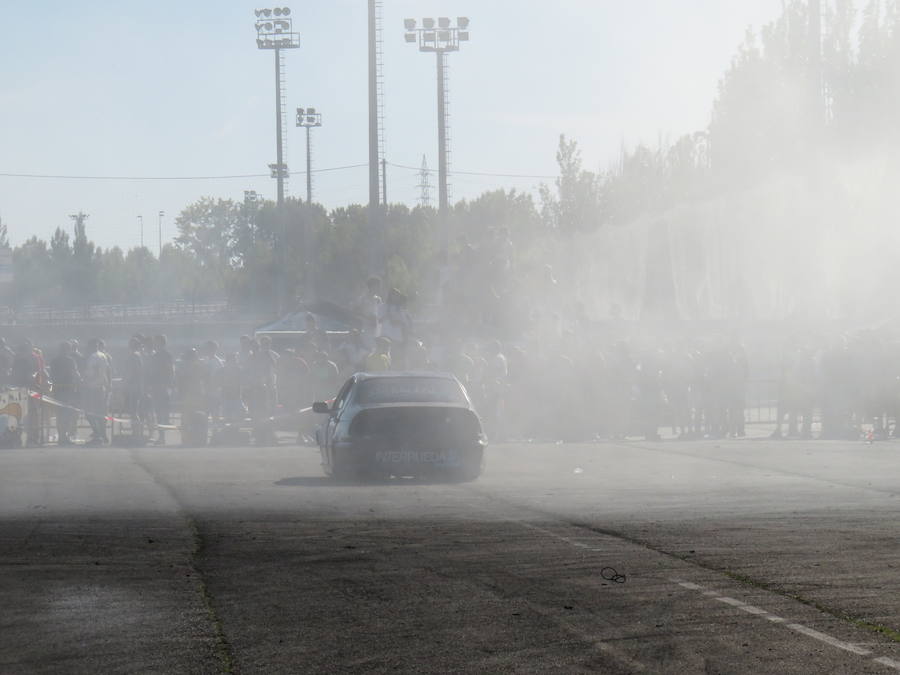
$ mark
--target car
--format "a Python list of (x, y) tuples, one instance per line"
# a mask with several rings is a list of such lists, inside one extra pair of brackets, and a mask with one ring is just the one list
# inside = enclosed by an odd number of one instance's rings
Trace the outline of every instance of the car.
[(466, 482), (477, 479), (482, 472), (487, 441), (480, 420), (463, 386), (452, 374), (431, 372), (389, 372), (371, 373), (359, 372), (350, 377), (330, 404), (322, 401), (313, 404), (314, 412), (329, 415), (316, 433), (325, 474), (339, 480), (382, 479), (411, 476), (426, 479)]

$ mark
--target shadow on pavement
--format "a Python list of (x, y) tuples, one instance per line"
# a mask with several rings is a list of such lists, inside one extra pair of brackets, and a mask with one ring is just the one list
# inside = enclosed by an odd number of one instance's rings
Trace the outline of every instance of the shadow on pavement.
[(273, 483), (278, 486), (301, 487), (329, 487), (352, 486), (392, 486), (399, 487), (419, 485), (453, 484), (449, 481), (429, 480), (424, 478), (408, 477), (374, 478), (359, 479), (355, 480), (347, 479), (341, 480), (324, 476), (298, 476), (296, 477), (285, 477)]

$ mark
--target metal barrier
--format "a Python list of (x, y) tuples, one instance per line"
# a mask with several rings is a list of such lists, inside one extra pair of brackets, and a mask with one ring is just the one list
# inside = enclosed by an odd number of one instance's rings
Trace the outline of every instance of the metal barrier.
[(779, 384), (778, 379), (752, 379), (747, 382), (745, 402), (745, 424), (773, 424), (777, 423)]
[(193, 303), (181, 301), (148, 305), (124, 305), (120, 304), (90, 305), (75, 309), (62, 309), (50, 307), (38, 307), (28, 306), (15, 310), (9, 307), (0, 307), (0, 325), (37, 324), (50, 325), (76, 323), (87, 321), (110, 322), (126, 322), (143, 319), (154, 320), (183, 317), (204, 318), (211, 318), (228, 312), (231, 308), (227, 302), (223, 301), (211, 303)]

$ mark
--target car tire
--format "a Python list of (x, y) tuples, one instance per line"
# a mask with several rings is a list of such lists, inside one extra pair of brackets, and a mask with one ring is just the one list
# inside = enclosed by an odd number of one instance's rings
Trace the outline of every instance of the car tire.
[(461, 483), (473, 482), (478, 479), (483, 471), (484, 465), (484, 455), (476, 458), (472, 457), (463, 462), (460, 466), (453, 469), (450, 478), (452, 482)]
[(332, 449), (331, 464), (331, 470), (330, 477), (337, 482), (356, 482), (358, 479), (358, 472), (355, 467), (351, 466), (335, 449)]

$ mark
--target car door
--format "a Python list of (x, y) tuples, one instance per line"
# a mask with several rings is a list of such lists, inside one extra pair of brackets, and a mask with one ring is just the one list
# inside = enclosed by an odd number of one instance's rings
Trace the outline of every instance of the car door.
[(333, 463), (333, 443), (336, 429), (353, 387), (355, 383), (355, 378), (351, 377), (342, 387), (334, 401), (331, 407), (331, 412), (325, 427), (325, 442), (323, 449), (326, 455), (326, 463), (331, 467)]

